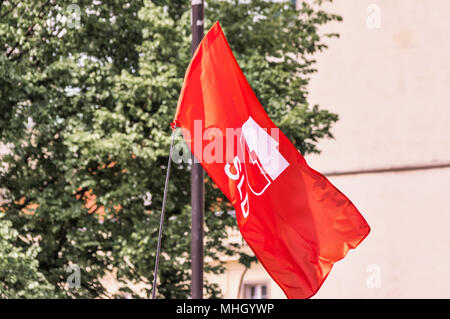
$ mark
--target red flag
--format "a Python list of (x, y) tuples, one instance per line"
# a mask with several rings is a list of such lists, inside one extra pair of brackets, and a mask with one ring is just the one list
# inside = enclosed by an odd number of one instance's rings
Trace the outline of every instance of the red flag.
[(187, 70), (174, 121), (177, 127), (181, 127), (186, 142), (206, 171), (235, 207), (237, 221), (243, 237), (267, 271), (289, 298), (309, 298), (317, 292), (336, 261), (342, 259), (350, 248), (354, 248), (368, 235), (370, 228), (351, 201), (337, 189), (323, 176), (308, 166), (304, 158), (268, 117), (246, 80), (233, 55), (219, 24), (215, 23), (199, 46)]

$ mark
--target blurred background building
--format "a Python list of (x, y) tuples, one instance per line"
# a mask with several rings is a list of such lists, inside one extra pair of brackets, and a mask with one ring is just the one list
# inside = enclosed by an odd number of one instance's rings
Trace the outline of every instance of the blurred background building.
[[(328, 41), (329, 49), (317, 56), (318, 73), (314, 75), (310, 84), (310, 101), (338, 114), (340, 118), (332, 130), (336, 139), (320, 141), (319, 147), (323, 153), (306, 158), (311, 167), (321, 172), (354, 202), (371, 226), (372, 232), (356, 250), (350, 251), (346, 258), (336, 264), (322, 287), (314, 298), (450, 298), (450, 58), (450, 0), (334, 0), (332, 4), (325, 5), (324, 10), (342, 15), (344, 22), (328, 24), (323, 32), (339, 32), (341, 38)], [(227, 273), (207, 278), (220, 284), (225, 298), (285, 298), (283, 293), (258, 263), (247, 271), (234, 259), (227, 259)], [(234, 233), (231, 240), (241, 241), (240, 233)]]

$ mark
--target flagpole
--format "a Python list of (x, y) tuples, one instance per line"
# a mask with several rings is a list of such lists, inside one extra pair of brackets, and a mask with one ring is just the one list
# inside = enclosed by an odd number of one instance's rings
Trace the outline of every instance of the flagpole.
[(157, 279), (159, 262), (162, 237), (164, 218), (166, 202), (170, 172), (172, 158), (175, 133), (176, 126), (173, 128), (170, 148), (167, 168), (165, 182), (161, 212), (159, 230), (156, 255), (155, 260), (155, 265), (153, 282), (152, 286), (152, 290), (151, 299), (155, 299), (156, 290), (157, 286)]
[[(191, 268), (192, 272), (191, 283), (191, 299), (203, 299), (203, 239), (204, 199), (204, 174), (201, 164), (194, 160), (194, 156), (192, 156), (191, 187), (192, 228), (191, 251)], [(192, 53), (193, 55), (204, 35), (203, 23), (204, 15), (204, 5), (203, 0), (192, 0)], [(203, 137), (194, 137), (197, 139)]]

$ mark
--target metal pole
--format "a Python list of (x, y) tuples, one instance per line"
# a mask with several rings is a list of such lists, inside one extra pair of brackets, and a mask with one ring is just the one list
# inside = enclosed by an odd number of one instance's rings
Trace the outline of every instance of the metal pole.
[(163, 197), (163, 201), (162, 205), (160, 221), (158, 239), (157, 246), (157, 250), (155, 259), (154, 280), (153, 278), (152, 292), (151, 299), (155, 299), (156, 288), (157, 284), (157, 278), (159, 262), (160, 253), (162, 237), (164, 218), (165, 209), (168, 190), (168, 187), (170, 172), (172, 157), (175, 132), (176, 126), (173, 129), (170, 149), (166, 175), (165, 182)]
[[(201, 164), (196, 161), (192, 155), (191, 188), (192, 225), (191, 258), (191, 268), (192, 272), (191, 283), (191, 299), (203, 299), (203, 243), (204, 195), (204, 174)], [(193, 55), (204, 35), (203, 23), (204, 15), (204, 5), (203, 0), (192, 0), (192, 53)], [(198, 139), (202, 137), (194, 137)]]

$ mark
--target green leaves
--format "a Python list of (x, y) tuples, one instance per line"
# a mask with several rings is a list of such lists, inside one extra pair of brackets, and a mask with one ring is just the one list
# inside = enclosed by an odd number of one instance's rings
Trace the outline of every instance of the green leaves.
[[(165, 173), (170, 142), (170, 128), (184, 76), (191, 54), (190, 1), (168, 0), (140, 1), (29, 1), (5, 2), (0, 9), (0, 105), (0, 143), (9, 145), (10, 153), (1, 157), (0, 184), (6, 200), (0, 207), (5, 216), (0, 221), (0, 282), (0, 296), (13, 297), (53, 296), (70, 298), (123, 297), (123, 293), (142, 298), (150, 295)], [(260, 0), (246, 1), (211, 1), (205, 7), (205, 31), (218, 19), (247, 79), (270, 116), (302, 153), (317, 152), (316, 143), (320, 138), (331, 137), (330, 129), (337, 116), (317, 107), (310, 107), (307, 100), (308, 77), (315, 71), (312, 55), (326, 47), (318, 30), (321, 25), (340, 18), (322, 11), (318, 4), (303, 3), (299, 12), (291, 4)], [(190, 169), (187, 163), (172, 165), (159, 276), (158, 297), (183, 298), (189, 296), (190, 274)], [(239, 247), (227, 244), (228, 229), (236, 228), (236, 219), (225, 213), (231, 206), (210, 179), (206, 176), (205, 255), (208, 261), (205, 271), (216, 273), (223, 271), (221, 256), (239, 255), (241, 263), (248, 267), (255, 259), (239, 252)], [(123, 292), (111, 296), (100, 279), (110, 271), (124, 286), (131, 282), (143, 284), (141, 291), (123, 287)], [(81, 289), (67, 287), (67, 265), (77, 264), (81, 271)], [(68, 5), (79, 5), (79, 26), (68, 25), (74, 10), (68, 10)], [(218, 286), (206, 283), (206, 296), (219, 297)]]
[(54, 287), (50, 284), (42, 273), (38, 270), (38, 261), (36, 257), (40, 250), (38, 246), (33, 244), (26, 248), (18, 248), (16, 242), (21, 240), (17, 231), (12, 228), (11, 222), (7, 221), (0, 213), (0, 298), (51, 298), (57, 296)]

